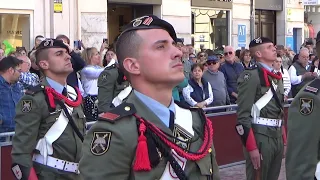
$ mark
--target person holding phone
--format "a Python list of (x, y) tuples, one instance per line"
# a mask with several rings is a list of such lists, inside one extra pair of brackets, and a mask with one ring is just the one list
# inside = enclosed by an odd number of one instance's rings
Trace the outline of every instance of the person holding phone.
[(96, 121), (98, 116), (97, 98), (98, 92), (97, 81), (98, 83), (98, 78), (101, 73), (104, 69), (101, 64), (101, 58), (99, 53), (97, 49), (93, 47), (89, 48), (87, 48), (82, 51), (82, 57), (85, 61), (87, 65), (80, 71), (81, 79), (82, 83), (85, 94), (84, 95), (84, 111), (87, 118), (87, 121)]
[(292, 86), (292, 96), (295, 97), (295, 96), (300, 90), (303, 86), (317, 77), (318, 77), (318, 74), (315, 72), (311, 72), (311, 66), (308, 65), (309, 57), (309, 49), (305, 48), (301, 48), (299, 52), (298, 58), (292, 65), (289, 69), (289, 73)]

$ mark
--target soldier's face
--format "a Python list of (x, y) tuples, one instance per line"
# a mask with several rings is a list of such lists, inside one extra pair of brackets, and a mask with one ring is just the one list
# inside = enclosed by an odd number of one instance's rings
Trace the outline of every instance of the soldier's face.
[(184, 68), (181, 60), (182, 56), (182, 52), (177, 48), (175, 43), (167, 31), (160, 29), (152, 29), (146, 30), (137, 31), (138, 35), (143, 39), (139, 48), (139, 56), (137, 59), (138, 70), (137, 71), (138, 75), (142, 77), (146, 81), (157, 84), (165, 84), (170, 86), (174, 85), (174, 86), (181, 82), (184, 78), (183, 72)]
[(51, 72), (53, 74), (70, 74), (73, 70), (73, 68), (70, 60), (71, 58), (66, 49), (62, 48), (52, 48), (48, 49), (48, 60), (44, 61), (46, 62), (45, 66), (46, 64), (45, 70), (47, 70)]
[(277, 56), (276, 48), (273, 43), (267, 43), (260, 45), (259, 49), (261, 58), (262, 58), (267, 61), (271, 61), (274, 62), (276, 60)]

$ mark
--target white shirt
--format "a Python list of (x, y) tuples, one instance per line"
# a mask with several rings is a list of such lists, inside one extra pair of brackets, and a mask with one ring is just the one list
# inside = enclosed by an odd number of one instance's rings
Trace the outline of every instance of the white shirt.
[(287, 96), (288, 96), (288, 95), (291, 90), (291, 84), (290, 77), (288, 72), (284, 67), (283, 70), (283, 74), (282, 71), (280, 71), (282, 74), (284, 89), (285, 90), (284, 95)]
[[(296, 68), (292, 65), (289, 69), (288, 73), (289, 73), (291, 84), (294, 85), (300, 84), (302, 81), (302, 75), (297, 76)], [(308, 67), (307, 65), (306, 70)]]
[[(183, 95), (185, 100), (189, 105), (194, 106), (198, 103), (200, 102), (197, 102), (192, 98), (190, 94), (195, 90), (188, 84), (188, 86), (184, 88), (183, 89)], [(209, 98), (205, 100), (206, 104), (209, 105), (213, 102), (213, 95), (212, 88), (209, 82), (208, 83), (208, 88), (209, 94)], [(203, 96), (205, 96), (204, 93)]]
[(80, 73), (81, 77), (81, 80), (85, 94), (85, 96), (84, 97), (88, 95), (97, 95), (98, 93), (98, 88), (97, 84), (98, 78), (101, 73), (104, 69), (103, 67), (97, 66), (88, 65), (83, 68)]

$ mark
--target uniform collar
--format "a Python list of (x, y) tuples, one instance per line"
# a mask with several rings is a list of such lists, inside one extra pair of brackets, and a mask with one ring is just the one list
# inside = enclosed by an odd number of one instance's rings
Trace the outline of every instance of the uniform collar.
[(170, 111), (174, 112), (175, 114), (175, 109), (173, 97), (171, 103), (168, 108), (167, 107), (155, 100), (135, 90), (134, 89), (134, 94), (153, 112), (154, 112), (157, 117), (168, 127), (169, 127)]
[(274, 68), (270, 67), (264, 63), (260, 62), (259, 63), (261, 66), (262, 64), (262, 67), (271, 72), (274, 70), (272, 69)]
[(56, 91), (61, 94), (62, 94), (63, 89), (67, 86), (64, 86), (48, 77), (46, 77), (46, 80), (51, 87)]

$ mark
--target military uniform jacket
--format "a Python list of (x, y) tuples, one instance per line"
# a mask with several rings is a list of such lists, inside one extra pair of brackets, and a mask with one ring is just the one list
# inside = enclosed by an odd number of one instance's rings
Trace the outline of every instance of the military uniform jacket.
[(109, 111), (112, 105), (112, 100), (124, 89), (129, 86), (129, 82), (127, 81), (126, 80), (122, 72), (120, 72), (116, 64), (114, 64), (110, 66), (105, 68), (105, 69), (100, 75), (98, 79), (98, 108), (99, 112), (105, 112)]
[[(21, 168), (23, 174), (25, 173), (29, 173), (30, 169), (33, 165), (32, 158), (32, 153), (39, 153), (35, 148), (39, 139), (43, 138), (46, 133), (55, 122), (63, 110), (57, 105), (55, 110), (53, 112), (49, 112), (48, 104), (46, 100), (46, 95), (43, 90), (41, 90), (32, 95), (24, 95), (16, 107), (16, 114), (15, 121), (16, 123), (15, 134), (12, 141), (12, 162), (24, 167), (25, 169)], [(63, 160), (74, 162), (80, 162), (82, 142), (76, 134), (69, 123), (61, 136), (52, 144), (53, 150), (53, 154), (51, 156)], [(72, 116), (76, 125), (83, 135), (85, 131), (85, 117), (81, 106), (73, 108)], [(49, 86), (48, 82), (44, 79), (42, 83), (41, 82), (42, 87)], [(37, 167), (36, 169), (36, 173), (41, 173)], [(29, 108), (25, 109), (27, 103)]]
[[(114, 123), (107, 122), (109, 121), (100, 120), (94, 124), (86, 135), (83, 146), (83, 155), (79, 166), (82, 178), (90, 180), (115, 179), (143, 180), (160, 179), (166, 167), (167, 162), (159, 153), (160, 162), (149, 171), (143, 171), (137, 172), (133, 170), (133, 164), (135, 160), (135, 156), (137, 145), (138, 134), (136, 118), (133, 116), (122, 117)], [(187, 161), (184, 171), (190, 180), (198, 179), (200, 180), (215, 179), (220, 179), (219, 176), (218, 166), (215, 160), (215, 151), (212, 144), (212, 152), (207, 154), (204, 158), (196, 162), (191, 161)], [(126, 102), (134, 105), (138, 116), (140, 116), (152, 123), (165, 132), (171, 134), (173, 133), (143, 102), (139, 100), (135, 94), (131, 93)], [(196, 137), (198, 132), (202, 132), (200, 117), (198, 111), (192, 111), (193, 127)], [(106, 146), (102, 152), (97, 153), (95, 149), (97, 136), (105, 138)], [(190, 150), (196, 152), (201, 145), (203, 139), (199, 138), (198, 140), (190, 144)], [(124, 113), (131, 108), (125, 107), (121, 110), (116, 109), (124, 106), (120, 105), (111, 111), (123, 111)]]
[[(281, 128), (252, 124), (251, 109), (254, 103), (258, 101), (269, 89), (271, 84), (268, 85), (267, 80), (273, 80), (277, 86), (276, 93), (283, 107), (284, 97), (284, 92), (283, 83), (282, 79), (278, 80), (269, 76), (264, 73), (265, 69), (263, 69), (261, 64), (257, 63), (257, 65), (249, 69), (246, 69), (240, 76), (238, 80), (238, 100), (237, 98), (238, 109), (237, 113), (238, 117), (238, 122), (244, 126), (249, 129), (252, 128), (254, 133), (262, 134), (270, 137), (277, 138), (282, 136)], [(274, 96), (260, 112), (260, 117), (268, 118), (273, 119), (283, 119), (283, 110), (278, 106)]]
[(314, 179), (317, 164), (320, 160), (320, 149), (319, 145), (320, 141), (320, 133), (319, 129), (320, 125), (320, 96), (319, 92), (320, 84), (320, 79), (315, 79), (302, 88), (298, 94), (297, 94), (292, 102), (288, 111), (288, 140), (286, 158), (286, 173), (287, 179), (292, 180), (307, 180)]

